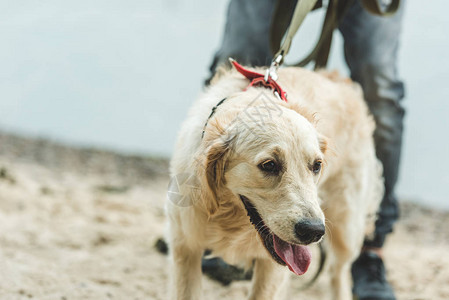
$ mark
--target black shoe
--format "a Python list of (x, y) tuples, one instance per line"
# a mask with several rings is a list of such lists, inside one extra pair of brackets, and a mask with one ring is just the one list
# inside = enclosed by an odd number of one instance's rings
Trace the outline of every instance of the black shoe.
[(393, 290), (389, 283), (387, 281), (385, 275), (385, 268), (382, 260), (376, 253), (367, 251), (362, 253), (352, 266), (352, 275), (354, 284), (353, 291), (356, 300), (396, 300)]
[(212, 279), (217, 281), (225, 285), (229, 285), (232, 281), (243, 280), (250, 280), (252, 276), (252, 271), (245, 272), (244, 270), (231, 265), (226, 264), (221, 258), (215, 258), (207, 259), (203, 257), (202, 262), (202, 272)]

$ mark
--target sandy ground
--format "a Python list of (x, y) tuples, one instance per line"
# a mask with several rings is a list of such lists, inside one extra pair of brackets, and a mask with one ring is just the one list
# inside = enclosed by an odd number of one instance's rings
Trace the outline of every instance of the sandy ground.
[[(14, 137), (0, 132), (0, 299), (165, 299), (167, 282), (167, 258), (153, 247), (157, 239), (163, 235), (165, 218), (163, 208), (168, 181), (166, 160), (122, 156), (111, 152), (95, 150), (80, 150), (51, 143), (44, 140), (34, 140)], [(389, 277), (395, 288), (399, 299), (449, 299), (449, 213), (423, 208), (415, 204), (402, 201), (402, 218), (386, 246), (386, 260)], [(225, 287), (204, 277), (203, 284), (205, 299), (243, 299), (249, 288), (249, 282), (235, 282)], [(315, 286), (305, 291), (299, 290), (305, 278), (293, 278), (290, 290), (291, 298), (306, 299), (326, 299), (327, 278), (323, 275)]]

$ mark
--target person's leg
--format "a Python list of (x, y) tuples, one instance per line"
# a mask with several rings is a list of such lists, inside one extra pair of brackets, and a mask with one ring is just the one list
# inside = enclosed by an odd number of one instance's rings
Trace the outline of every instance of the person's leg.
[[(371, 262), (378, 265), (381, 273), (383, 272), (383, 265), (381, 260), (373, 259), (380, 256), (386, 235), (392, 231), (394, 222), (398, 219), (399, 213), (397, 200), (394, 191), (398, 176), (402, 139), (404, 109), (401, 104), (404, 93), (403, 83), (399, 80), (397, 70), (397, 56), (402, 20), (404, 2), (397, 13), (391, 17), (379, 17), (370, 14), (362, 8), (359, 1), (355, 1), (338, 28), (344, 37), (345, 47), (345, 57), (351, 72), (352, 79), (360, 83), (363, 89), (368, 106), (376, 121), (376, 129), (374, 135), (377, 156), (383, 164), (385, 183), (385, 193), (378, 214), (374, 239), (365, 241), (364, 250), (370, 250), (370, 254), (378, 254), (372, 257), (362, 252), (361, 258), (353, 265), (354, 292), (359, 294), (358, 287), (361, 277), (359, 271), (365, 267), (373, 269)], [(366, 287), (362, 288), (368, 293), (379, 293), (385, 297), (373, 295), (375, 297), (357, 295), (361, 299), (395, 299), (391, 291), (391, 296), (382, 292), (383, 286), (376, 286), (374, 292)], [(385, 281), (385, 289), (389, 288)]]
[(236, 59), (240, 64), (255, 66), (265, 66), (270, 64), (272, 57), (269, 44), (269, 36), (272, 15), (275, 3), (275, 0), (231, 0), (228, 8), (226, 25), (221, 46), (215, 55), (213, 62), (210, 68), (212, 76), (214, 74), (216, 67), (223, 63), (227, 62), (229, 57)]

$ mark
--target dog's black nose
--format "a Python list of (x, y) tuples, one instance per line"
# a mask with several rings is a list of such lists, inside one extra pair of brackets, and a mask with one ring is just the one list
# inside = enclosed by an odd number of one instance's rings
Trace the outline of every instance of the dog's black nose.
[(295, 233), (298, 238), (301, 242), (305, 244), (309, 244), (317, 241), (321, 239), (321, 238), (325, 233), (325, 227), (322, 221), (320, 220), (302, 220), (295, 225)]

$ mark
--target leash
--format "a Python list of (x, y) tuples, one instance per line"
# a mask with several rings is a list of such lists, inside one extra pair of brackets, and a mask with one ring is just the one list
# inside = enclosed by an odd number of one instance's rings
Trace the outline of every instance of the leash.
[[(316, 0), (277, 0), (273, 16), (270, 33), (270, 44), (271, 50), (274, 55), (272, 63), (277, 61), (277, 66), (281, 65), (285, 57), (289, 52), (293, 38), (308, 13), (322, 4)], [(363, 7), (369, 12), (375, 15), (382, 16), (391, 16), (399, 9), (400, 0), (393, 0), (384, 8), (379, 4), (378, 0), (328, 0), (328, 4), (326, 14), (318, 42), (308, 56), (293, 65), (302, 67), (313, 61), (315, 62), (315, 69), (326, 67), (328, 59), (334, 31), (345, 14), (354, 1), (361, 1)], [(285, 21), (291, 13), (294, 6), (294, 12), (289, 24)], [(284, 40), (282, 40), (285, 34)], [(276, 53), (276, 49), (279, 49)]]
[[(295, 7), (294, 12), (289, 25), (287, 29), (281, 35), (277, 35), (277, 41), (280, 41), (285, 32), (284, 41), (280, 45), (279, 50), (275, 53), (273, 61), (278, 61), (278, 64), (282, 64), (285, 56), (287, 55), (290, 49), (293, 38), (302, 23), (309, 12), (316, 6), (317, 0), (298, 0)], [(283, 0), (278, 0), (276, 5), (274, 17), (272, 23), (272, 28), (277, 24), (286, 24), (279, 22), (279, 18), (285, 18), (285, 10), (283, 10), (284, 6)], [(278, 47), (279, 43), (276, 45), (271, 45), (272, 50)], [(292, 2), (287, 6), (291, 7)]]

